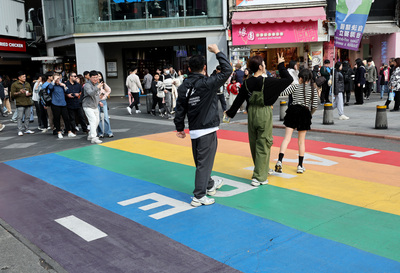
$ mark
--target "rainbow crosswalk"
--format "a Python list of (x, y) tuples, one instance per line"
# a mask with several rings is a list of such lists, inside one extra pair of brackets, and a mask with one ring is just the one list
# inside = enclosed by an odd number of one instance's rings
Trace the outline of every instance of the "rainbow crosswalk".
[[(189, 137), (183, 140), (176, 137), (174, 132), (163, 133), (114, 141), (101, 145), (92, 146), (46, 155), (6, 162), (8, 166), (33, 178), (32, 187), (36, 180), (43, 181), (72, 195), (159, 233), (186, 247), (227, 266), (226, 273), (235, 269), (246, 272), (400, 272), (400, 180), (398, 176), (400, 169), (399, 153), (352, 146), (334, 144), (308, 140), (306, 144), (307, 155), (305, 159), (306, 172), (302, 175), (296, 174), (297, 156), (297, 144), (290, 145), (285, 157), (283, 174), (270, 176), (268, 185), (255, 188), (249, 185), (252, 172), (252, 163), (246, 133), (221, 130), (217, 132), (219, 140), (213, 175), (225, 178), (226, 184), (216, 196), (216, 205), (193, 209), (189, 204), (194, 185), (194, 166)], [(277, 156), (282, 137), (274, 137), (271, 160)], [(15, 191), (27, 198), (25, 184)], [(0, 213), (0, 218), (8, 218), (12, 226), (13, 216)], [(54, 255), (60, 260), (68, 253)], [(25, 234), (22, 227), (21, 232), (28, 237), (41, 234)], [(84, 248), (88, 254), (96, 249)], [(0, 187), (0, 196), (2, 191), (10, 188)], [(18, 202), (13, 206), (18, 212)], [(15, 220), (16, 230), (20, 222)], [(270, 161), (271, 168), (275, 161)], [(64, 203), (60, 200), (59, 207)]]

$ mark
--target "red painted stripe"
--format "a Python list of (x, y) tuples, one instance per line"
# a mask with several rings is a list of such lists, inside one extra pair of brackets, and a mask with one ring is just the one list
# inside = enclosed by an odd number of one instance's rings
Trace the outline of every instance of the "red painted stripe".
[[(400, 166), (400, 153), (398, 152), (389, 151), (373, 149), (366, 147), (352, 146), (318, 141), (310, 140), (306, 140), (306, 152), (319, 154), (324, 155), (346, 158), (368, 162), (385, 164), (395, 166)], [(244, 132), (240, 132), (224, 130), (219, 130), (217, 134), (218, 134), (218, 138), (222, 139), (235, 141), (244, 142), (248, 143), (248, 134)], [(353, 157), (348, 153), (327, 150), (323, 149), (328, 147), (356, 151), (364, 152), (369, 151), (378, 151), (379, 153), (367, 156), (360, 158)], [(298, 150), (297, 138), (292, 138), (292, 139), (288, 147), (289, 149)], [(280, 147), (283, 137), (278, 136), (274, 136), (274, 147)]]

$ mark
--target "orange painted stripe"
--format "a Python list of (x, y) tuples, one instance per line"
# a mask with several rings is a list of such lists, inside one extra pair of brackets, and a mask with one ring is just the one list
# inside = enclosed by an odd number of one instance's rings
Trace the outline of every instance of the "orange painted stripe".
[[(354, 159), (309, 153), (309, 154), (321, 157), (339, 163), (331, 166), (322, 166), (304, 163), (307, 169), (333, 175), (337, 175), (360, 180), (365, 181), (400, 187), (399, 168), (395, 166), (356, 160)], [(251, 157), (251, 155), (248, 143), (222, 139), (218, 139), (218, 152), (223, 153), (240, 156)], [(158, 141), (181, 146), (191, 147), (190, 137), (188, 136), (184, 139), (177, 138), (175, 132), (166, 132), (168, 133), (163, 133), (144, 136), (140, 137), (149, 140)], [(291, 174), (296, 175), (296, 169), (297, 163), (284, 162), (284, 172)], [(270, 167), (272, 168), (275, 164), (279, 151), (279, 147), (272, 147), (271, 152), (271, 158)], [(297, 150), (288, 149), (285, 154), (285, 158), (296, 159), (298, 154)]]

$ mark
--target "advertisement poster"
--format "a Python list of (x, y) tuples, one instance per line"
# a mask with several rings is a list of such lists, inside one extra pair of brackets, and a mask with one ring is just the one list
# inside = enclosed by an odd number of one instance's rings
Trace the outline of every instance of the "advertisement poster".
[[(304, 0), (236, 0), (236, 6), (242, 7), (245, 6), (259, 5), (278, 4), (284, 4), (297, 3), (304, 2)], [(320, 0), (309, 0), (306, 2), (317, 2)]]
[(371, 6), (373, 0), (337, 0), (336, 15), (335, 47), (357, 51), (364, 31), (365, 26)]

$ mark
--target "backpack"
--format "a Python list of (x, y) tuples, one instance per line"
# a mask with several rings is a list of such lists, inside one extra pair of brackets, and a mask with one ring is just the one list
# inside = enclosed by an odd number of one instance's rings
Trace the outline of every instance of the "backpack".
[(40, 102), (45, 106), (51, 106), (52, 99), (51, 95), (48, 91), (48, 86), (46, 86), (46, 88), (39, 91)]

